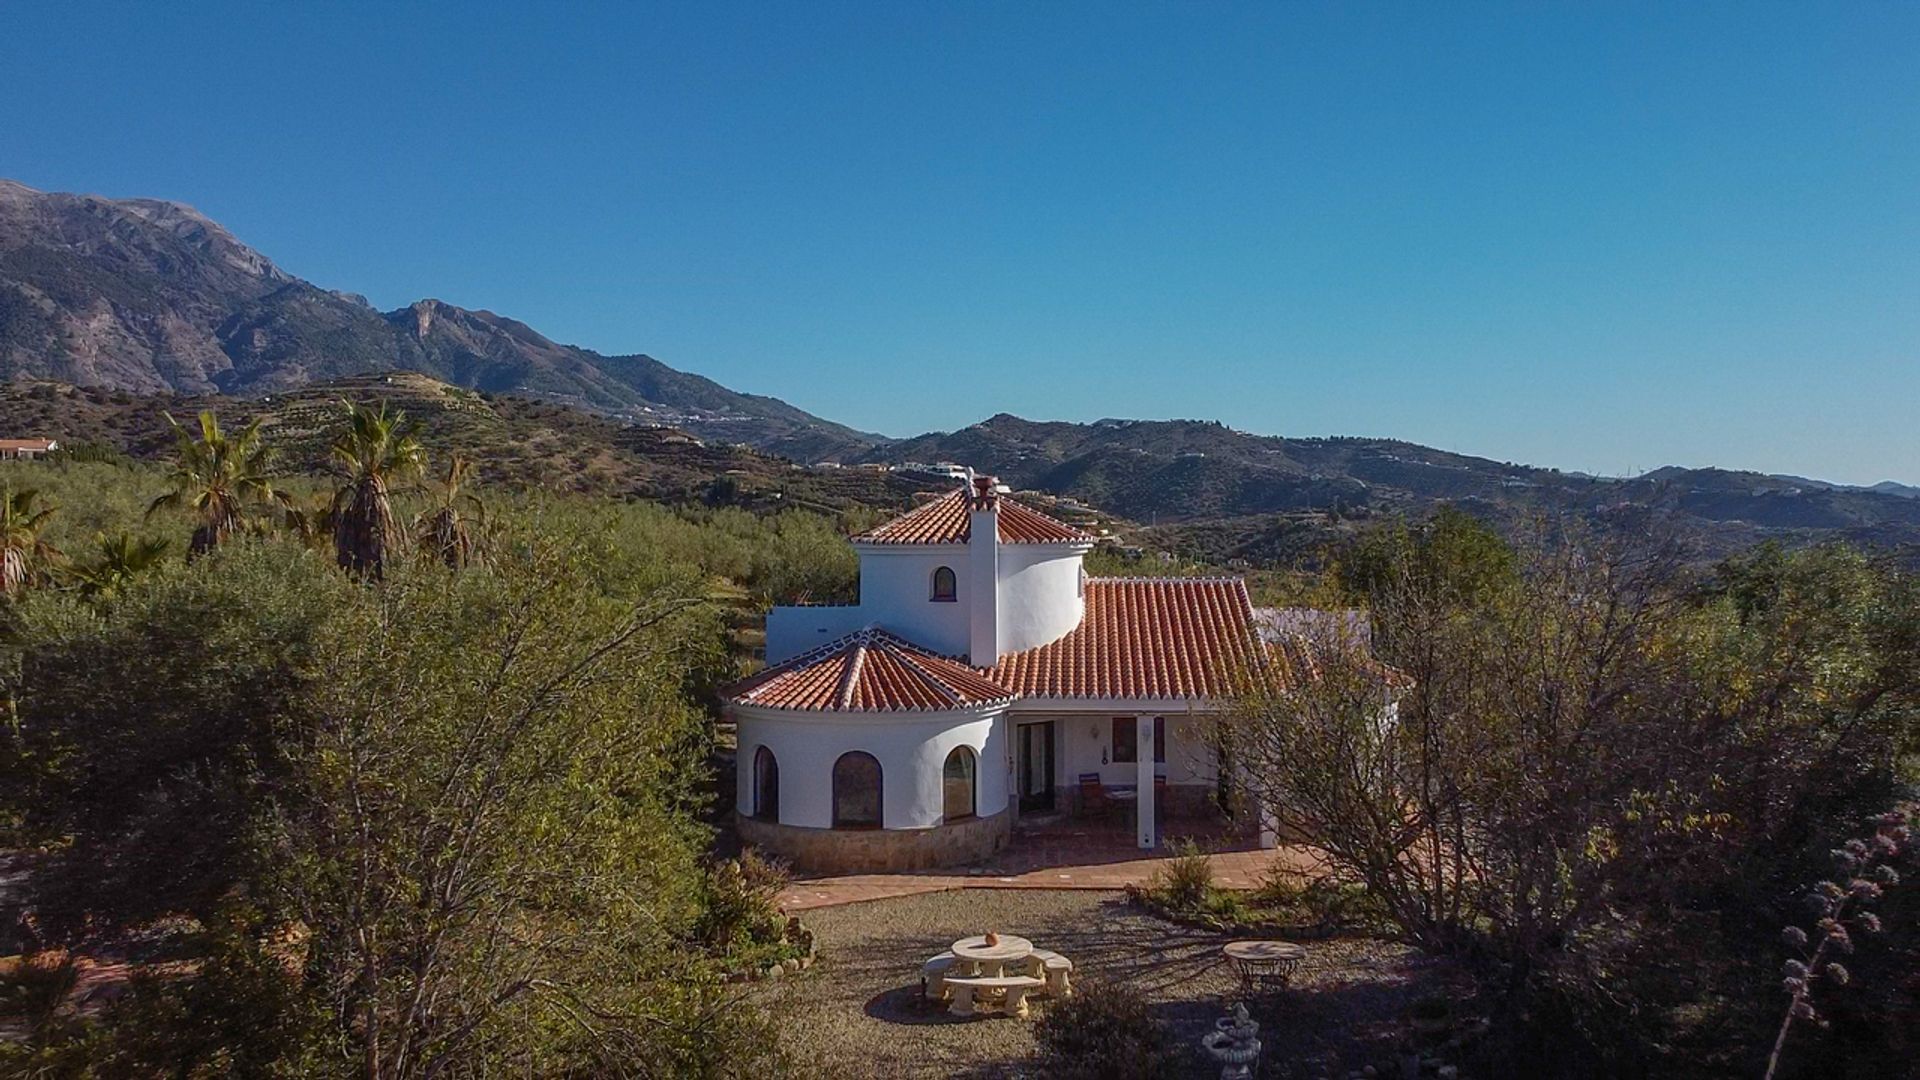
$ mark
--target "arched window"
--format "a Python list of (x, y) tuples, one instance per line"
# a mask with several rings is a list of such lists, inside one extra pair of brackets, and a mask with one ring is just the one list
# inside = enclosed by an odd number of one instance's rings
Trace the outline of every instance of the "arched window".
[(946, 758), (943, 770), (943, 821), (953, 821), (973, 817), (976, 813), (975, 782), (977, 770), (975, 753), (968, 747), (961, 746), (954, 749)]
[(832, 778), (833, 812), (833, 828), (879, 828), (882, 824), (882, 777), (880, 763), (870, 754), (854, 751), (842, 755), (834, 764)]
[(931, 599), (936, 602), (954, 602), (957, 598), (957, 579), (954, 571), (950, 567), (942, 566), (935, 569), (932, 576)]
[(753, 817), (761, 820), (777, 822), (779, 818), (779, 771), (776, 758), (764, 744), (757, 749), (754, 760)]

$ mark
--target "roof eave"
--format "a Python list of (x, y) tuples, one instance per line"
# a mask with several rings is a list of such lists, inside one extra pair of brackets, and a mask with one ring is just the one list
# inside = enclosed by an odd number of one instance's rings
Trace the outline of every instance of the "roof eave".
[(824, 720), (843, 719), (851, 717), (872, 718), (906, 717), (924, 719), (946, 716), (967, 716), (978, 717), (1004, 710), (1017, 699), (1005, 698), (985, 702), (936, 708), (824, 708), (806, 708), (761, 704), (748, 701), (730, 700), (724, 702), (728, 707), (773, 718), (790, 719), (806, 717), (816, 717)]

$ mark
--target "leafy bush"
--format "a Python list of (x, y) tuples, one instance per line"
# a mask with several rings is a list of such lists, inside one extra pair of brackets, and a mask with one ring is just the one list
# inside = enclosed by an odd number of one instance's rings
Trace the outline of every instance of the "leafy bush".
[(1379, 660), (1362, 648), (1327, 649), (1303, 685), (1259, 688), (1224, 732), (1259, 801), (1377, 899), (1409, 942), (1463, 959), (1481, 978), (1503, 1035), (1531, 1040), (1512, 1069), (1535, 1075), (1622, 1075), (1672, 1071), (1681, 1035), (1717, 1024), (1716, 1050), (1748, 1046), (1732, 1071), (1758, 1074), (1776, 1007), (1747, 969), (1755, 956), (1771, 956), (1784, 890), (1823, 871), (1828, 851), (1911, 782), (1920, 703), (1920, 579), (1853, 549), (1759, 550), (1702, 582), (1669, 547), (1637, 538), (1596, 543), (1557, 521), (1517, 552), (1462, 520), (1364, 550), (1346, 581), (1371, 606)]
[(738, 859), (717, 860), (710, 865), (705, 879), (703, 911), (695, 932), (698, 939), (721, 957), (735, 957), (785, 944), (787, 922), (777, 904), (778, 894), (790, 879), (784, 867), (759, 855), (754, 849), (747, 848)]
[(1385, 915), (1375, 897), (1359, 882), (1343, 880), (1327, 874), (1308, 875), (1276, 865), (1263, 875), (1248, 898), (1249, 905), (1270, 920), (1315, 928), (1326, 931), (1379, 926), (1385, 922)]
[(1175, 1072), (1178, 1062), (1177, 1048), (1170, 1032), (1141, 994), (1125, 985), (1108, 982), (1083, 983), (1074, 996), (1051, 1006), (1037, 1025), (1035, 1031), (1042, 1074), (1069, 1080), (1152, 1080)]
[(105, 442), (81, 440), (62, 444), (57, 450), (46, 456), (50, 463), (84, 462), (119, 466), (130, 466), (133, 459), (116, 447)]
[[(49, 866), (26, 883), (38, 926), (56, 942), (122, 936), (163, 915), (197, 922), (205, 935), (198, 974), (148, 984), (35, 1060), (84, 1064), (55, 1073), (117, 1075), (329, 1074), (377, 1061), (380, 1073), (712, 1075), (723, 1063), (749, 1070), (769, 1052), (763, 1019), (719, 987), (720, 964), (693, 939), (711, 900), (700, 862), (712, 729), (683, 687), (712, 651), (721, 624), (702, 575), (629, 543), (604, 521), (537, 520), (512, 512), (502, 522), (502, 557), (461, 573), (424, 559), (393, 566), (379, 586), (355, 585), (317, 554), (283, 539), (239, 539), (194, 562), (174, 561), (95, 602), (43, 591), (8, 607), (0, 685), (17, 719), (0, 740), (0, 802), (26, 835), (60, 840)], [(726, 918), (761, 933), (766, 878), (755, 869), (723, 900), (747, 913)]]
[(1158, 901), (1174, 911), (1197, 912), (1203, 909), (1214, 892), (1214, 872), (1211, 858), (1191, 839), (1181, 839), (1170, 845), (1174, 854), (1149, 879), (1148, 890)]

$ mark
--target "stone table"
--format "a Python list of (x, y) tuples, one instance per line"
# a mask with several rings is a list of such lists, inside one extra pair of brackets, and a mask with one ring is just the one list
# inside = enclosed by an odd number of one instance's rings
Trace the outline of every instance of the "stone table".
[(1027, 939), (1013, 935), (997, 935), (997, 943), (988, 946), (984, 935), (958, 939), (950, 948), (956, 958), (973, 964), (983, 977), (996, 977), (1004, 975), (1006, 964), (1026, 959), (1033, 951), (1032, 943)]

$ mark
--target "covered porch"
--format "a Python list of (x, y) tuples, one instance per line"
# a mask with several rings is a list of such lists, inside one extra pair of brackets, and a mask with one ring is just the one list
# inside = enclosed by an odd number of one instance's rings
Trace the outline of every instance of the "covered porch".
[[(1017, 708), (1009, 714), (1009, 799), (1017, 827), (1022, 833), (1050, 830), (1106, 843), (1125, 838), (1136, 852), (1156, 850), (1169, 836), (1228, 837), (1259, 842), (1258, 811), (1233, 791), (1230, 768), (1223, 780), (1215, 716), (1192, 708), (1172, 709), (1163, 701), (1153, 709), (1116, 709), (1113, 703), (1076, 703), (1078, 707)], [(1274, 846), (1270, 831), (1264, 846)]]

